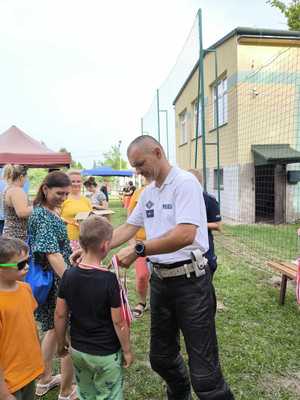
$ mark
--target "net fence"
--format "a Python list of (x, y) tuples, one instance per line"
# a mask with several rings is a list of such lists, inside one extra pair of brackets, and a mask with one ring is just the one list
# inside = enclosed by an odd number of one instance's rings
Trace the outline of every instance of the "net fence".
[[(159, 139), (167, 151), (170, 161), (185, 169), (198, 168), (206, 177), (207, 192), (214, 194), (219, 201), (224, 224), (223, 233), (216, 236), (219, 243), (235, 253), (260, 262), (267, 259), (288, 261), (295, 260), (299, 254), (300, 187), (300, 33), (239, 28), (224, 37), (203, 52), (204, 79), (203, 111), (201, 107), (198, 85), (199, 69), (199, 21), (197, 16), (185, 44), (168, 77), (155, 94), (150, 108), (143, 118), (143, 131)], [(197, 118), (199, 122), (198, 137), (196, 137)], [(202, 118), (205, 129), (202, 133)]]

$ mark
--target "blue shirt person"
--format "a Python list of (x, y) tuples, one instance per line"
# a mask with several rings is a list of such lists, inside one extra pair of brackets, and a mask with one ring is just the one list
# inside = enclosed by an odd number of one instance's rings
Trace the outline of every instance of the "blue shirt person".
[(214, 250), (214, 239), (212, 231), (215, 230), (220, 230), (220, 225), (221, 219), (219, 203), (214, 196), (206, 192), (203, 192), (203, 195), (205, 203), (207, 215), (208, 234), (209, 246), (209, 250), (204, 254), (207, 259), (211, 270), (212, 276), (217, 268), (217, 257)]

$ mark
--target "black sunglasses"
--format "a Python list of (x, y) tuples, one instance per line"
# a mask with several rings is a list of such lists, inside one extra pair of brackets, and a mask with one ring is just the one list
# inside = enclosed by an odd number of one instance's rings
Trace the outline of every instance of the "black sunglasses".
[(24, 269), (28, 263), (29, 262), (29, 258), (26, 259), (21, 261), (20, 261), (17, 263), (12, 263), (0, 264), (0, 267), (7, 267), (16, 268), (16, 266), (19, 271), (20, 271)]

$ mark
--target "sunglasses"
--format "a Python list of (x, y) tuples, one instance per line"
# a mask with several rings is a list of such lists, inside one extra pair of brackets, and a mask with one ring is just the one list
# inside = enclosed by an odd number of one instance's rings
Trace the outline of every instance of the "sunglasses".
[(8, 263), (0, 264), (0, 267), (7, 267), (16, 268), (20, 271), (24, 269), (28, 263), (29, 262), (29, 258), (27, 258), (27, 259), (20, 261), (17, 263)]

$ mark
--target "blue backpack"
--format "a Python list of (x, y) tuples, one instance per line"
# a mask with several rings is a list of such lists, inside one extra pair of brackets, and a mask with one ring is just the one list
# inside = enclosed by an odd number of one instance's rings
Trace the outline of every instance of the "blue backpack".
[(48, 297), (50, 291), (53, 285), (54, 279), (54, 274), (52, 268), (46, 268), (41, 264), (34, 260), (31, 249), (30, 240), (29, 238), (29, 246), (30, 250), (29, 254), (30, 256), (29, 263), (29, 269), (25, 277), (25, 282), (29, 283), (31, 287), (34, 296), (39, 305), (41, 305), (45, 303)]

